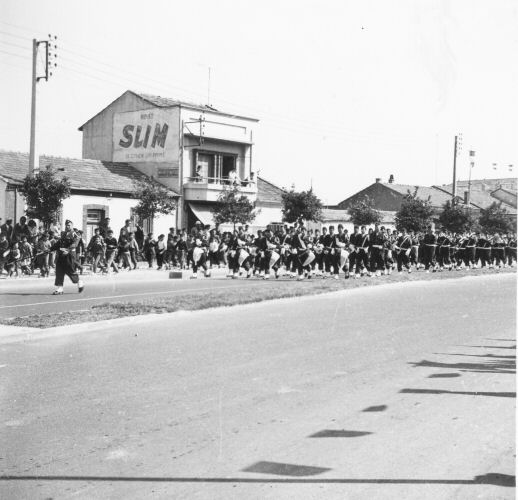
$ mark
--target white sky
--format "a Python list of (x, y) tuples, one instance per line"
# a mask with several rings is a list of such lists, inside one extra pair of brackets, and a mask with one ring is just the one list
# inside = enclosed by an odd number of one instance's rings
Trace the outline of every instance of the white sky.
[(263, 177), (282, 186), (307, 189), (312, 181), (315, 192), (325, 203), (334, 204), (381, 178), (386, 182), (391, 173), (399, 183), (428, 185), (451, 183), (454, 135), (463, 132), (463, 147), (458, 162), (459, 177), (465, 179), (469, 170), (468, 150), (476, 150), (474, 178), (515, 176), (518, 168), (518, 0), (414, 0), (227, 1), (1, 0), (0, 37), (0, 149), (23, 151), (29, 150), (31, 38), (45, 39), (49, 33), (58, 36), (58, 67), (49, 82), (38, 83), (37, 153), (81, 158), (81, 135), (77, 128), (128, 89), (206, 104), (208, 67), (212, 67), (211, 104), (221, 110), (260, 118), (253, 161)]

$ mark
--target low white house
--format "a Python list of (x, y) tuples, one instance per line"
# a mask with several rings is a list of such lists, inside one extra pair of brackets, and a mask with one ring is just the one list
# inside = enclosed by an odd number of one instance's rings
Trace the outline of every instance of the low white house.
[[(94, 231), (105, 218), (110, 218), (110, 225), (117, 234), (127, 219), (137, 220), (132, 211), (139, 201), (132, 197), (136, 181), (146, 179), (145, 175), (128, 164), (89, 160), (65, 158), (44, 155), (39, 157), (39, 169), (52, 168), (58, 177), (67, 177), (71, 185), (71, 196), (64, 200), (59, 222), (69, 219), (73, 221), (75, 227), (82, 230), (88, 240)], [(3, 199), (3, 211), (2, 218), (18, 220), (24, 213), (24, 201), (18, 190), (29, 170), (29, 154), (19, 153), (0, 150), (0, 195)], [(176, 215), (173, 211), (171, 214), (156, 217), (154, 221), (144, 221), (144, 232), (154, 231), (155, 235), (168, 232), (169, 227), (175, 226)], [(170, 190), (172, 195), (179, 196), (174, 191)]]

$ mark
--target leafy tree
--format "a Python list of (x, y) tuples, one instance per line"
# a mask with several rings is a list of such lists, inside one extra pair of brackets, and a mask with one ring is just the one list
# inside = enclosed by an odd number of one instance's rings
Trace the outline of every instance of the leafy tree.
[(503, 233), (514, 230), (514, 226), (509, 217), (509, 214), (506, 209), (501, 206), (501, 202), (493, 202), (486, 210), (482, 209), (481, 214), (478, 221), (483, 231), (489, 233), (499, 232)]
[(296, 222), (301, 220), (310, 221), (319, 221), (322, 217), (322, 210), (323, 206), (321, 201), (313, 192), (311, 188), (309, 191), (296, 192), (293, 188), (289, 191), (282, 192), (282, 200), (283, 206), (282, 210), (283, 216), (283, 221), (290, 223)]
[(217, 204), (212, 210), (213, 218), (216, 224), (230, 223), (234, 225), (234, 229), (236, 224), (248, 224), (254, 220), (256, 216), (254, 204), (248, 199), (248, 197), (240, 193), (239, 188), (236, 186), (231, 189), (225, 189), (219, 196)]
[(152, 179), (147, 178), (135, 182), (134, 190), (131, 196), (140, 201), (134, 209), (134, 213), (141, 219), (154, 219), (157, 214), (169, 215), (177, 206), (177, 198), (168, 188), (157, 182)]
[(476, 225), (476, 221), (473, 216), (471, 216), (468, 209), (458, 204), (452, 204), (449, 199), (444, 205), (441, 213), (439, 216), (439, 221), (442, 227), (450, 231), (458, 233), (473, 229)]
[(352, 222), (356, 225), (368, 225), (381, 222), (382, 218), (381, 214), (378, 210), (374, 208), (374, 200), (367, 196), (363, 197), (365, 198), (359, 200), (350, 206), (348, 210)]
[(409, 189), (404, 198), (400, 208), (395, 214), (396, 228), (399, 230), (403, 229), (418, 231), (424, 231), (431, 221), (433, 213), (433, 209), (430, 200), (430, 196), (426, 201), (417, 196), (418, 187), (417, 186), (412, 194)]
[(27, 175), (24, 179), (20, 191), (24, 195), (27, 206), (26, 213), (29, 218), (35, 218), (41, 220), (47, 229), (58, 217), (58, 212), (61, 207), (62, 201), (70, 196), (70, 183), (67, 177), (57, 178), (50, 165), (45, 169), (32, 176)]

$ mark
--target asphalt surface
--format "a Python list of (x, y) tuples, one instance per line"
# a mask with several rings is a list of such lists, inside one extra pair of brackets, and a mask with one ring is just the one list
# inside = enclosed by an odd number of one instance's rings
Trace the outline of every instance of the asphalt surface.
[(94, 324), (82, 333), (58, 329), (30, 336), (0, 337), (0, 468), (0, 499), (57, 498), (314, 499), (514, 499), (516, 276), (505, 274), (440, 281), (405, 283), (343, 291), (329, 295), (226, 308)]
[[(155, 297), (173, 295), (196, 290), (204, 290), (223, 289), (231, 287), (240, 287), (247, 290), (252, 286), (268, 286), (269, 282), (256, 279), (247, 280), (243, 278), (237, 280), (227, 279), (223, 270), (214, 272), (217, 275), (208, 279), (200, 278), (196, 280), (184, 279), (177, 280), (168, 278), (168, 272), (138, 270), (133, 272), (106, 276), (84, 276), (85, 288), (82, 294), (77, 293), (77, 286), (73, 284), (66, 278), (63, 296), (53, 296), (54, 286), (54, 278), (5, 280), (0, 281), (0, 317), (8, 318), (53, 312), (60, 312), (84, 310), (96, 304), (119, 301), (135, 301)], [(191, 272), (187, 271), (185, 275), (190, 276)]]

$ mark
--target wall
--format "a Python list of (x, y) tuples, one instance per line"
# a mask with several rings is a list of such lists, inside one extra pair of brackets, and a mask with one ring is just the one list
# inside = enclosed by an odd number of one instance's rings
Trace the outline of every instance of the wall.
[(135, 111), (145, 109), (152, 106), (130, 92), (126, 92), (88, 122), (83, 128), (83, 136), (82, 159), (94, 159), (108, 161), (113, 161), (113, 114), (131, 110)]
[(14, 223), (18, 221), (20, 217), (24, 215), (25, 211), (25, 200), (21, 194), (13, 189), (7, 189), (8, 184), (4, 180), (0, 179), (0, 217), (2, 217), (1, 225), (8, 219), (12, 219)]
[[(106, 212), (106, 216), (110, 218), (110, 224), (112, 228), (117, 236), (120, 229), (124, 224), (126, 219), (130, 218), (131, 212), (131, 208), (137, 204), (137, 200), (129, 198), (123, 198), (99, 196), (88, 196), (76, 194), (63, 201), (63, 220), (70, 219), (74, 223), (74, 227), (86, 231), (86, 221), (84, 220), (85, 208), (93, 208), (104, 209)], [(173, 212), (171, 215), (159, 216), (154, 220), (154, 234), (157, 235), (162, 233), (167, 234), (170, 227), (176, 227), (175, 220), (177, 215)]]

